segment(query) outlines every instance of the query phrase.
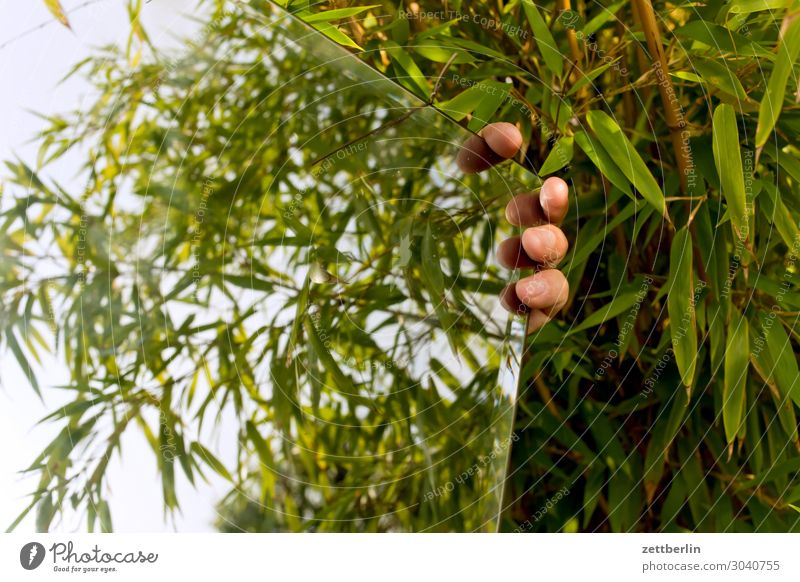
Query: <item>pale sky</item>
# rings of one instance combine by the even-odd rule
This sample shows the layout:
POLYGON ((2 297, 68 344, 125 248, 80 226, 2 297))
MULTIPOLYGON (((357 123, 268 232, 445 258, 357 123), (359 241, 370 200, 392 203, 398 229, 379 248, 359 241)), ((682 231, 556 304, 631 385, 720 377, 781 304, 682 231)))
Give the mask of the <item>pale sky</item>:
MULTIPOLYGON (((43 0, 0 0, 0 104, 0 161, 16 155, 34 165, 38 145, 30 142, 44 122, 30 111, 46 114, 64 112, 80 107, 89 90, 88 84, 76 76, 62 85, 56 85, 75 63, 89 55, 94 47, 114 43, 124 44, 127 40, 128 24, 125 0, 61 0, 72 26, 72 32, 56 22, 46 9, 43 0)), ((28 466, 56 432, 54 425, 34 426, 38 420, 55 409, 59 402, 57 391, 46 387, 65 383, 68 376, 66 367, 54 360, 37 369, 45 398, 44 405, 39 401, 12 356, 1 354, 0 360, 0 526, 3 532, 27 504, 26 496, 35 486, 35 482, 21 478, 17 471, 28 466)), ((225 485, 217 479, 194 490, 177 470, 178 497, 184 511, 174 524, 164 520, 160 483, 153 454, 140 433, 132 432, 123 442, 124 460, 116 455, 109 467, 110 503, 115 530, 122 532, 181 531, 213 531, 214 504, 225 491, 225 485)), ((197 0, 153 0, 143 4, 143 21, 152 41, 159 47, 175 45, 175 36, 192 36, 198 26, 184 17, 196 8, 197 0)), ((62 184, 75 184, 74 168, 81 162, 77 155, 48 171, 62 184)), ((85 531, 85 526, 75 515, 54 527, 58 531, 85 531)), ((33 512, 16 530, 20 532, 34 532, 33 512)), ((232 450, 217 450, 223 461, 232 459, 232 450)))

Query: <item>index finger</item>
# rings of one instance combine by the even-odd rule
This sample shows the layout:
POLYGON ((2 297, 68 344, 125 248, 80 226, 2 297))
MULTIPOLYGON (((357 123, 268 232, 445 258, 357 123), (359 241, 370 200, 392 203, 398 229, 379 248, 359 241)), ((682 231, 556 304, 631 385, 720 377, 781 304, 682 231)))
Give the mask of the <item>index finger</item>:
POLYGON ((457 156, 456 161, 459 167, 464 173, 471 174, 480 172, 504 160, 514 156, 522 145, 522 135, 513 124, 505 122, 498 122, 486 126, 475 136, 471 136, 462 146, 457 156))

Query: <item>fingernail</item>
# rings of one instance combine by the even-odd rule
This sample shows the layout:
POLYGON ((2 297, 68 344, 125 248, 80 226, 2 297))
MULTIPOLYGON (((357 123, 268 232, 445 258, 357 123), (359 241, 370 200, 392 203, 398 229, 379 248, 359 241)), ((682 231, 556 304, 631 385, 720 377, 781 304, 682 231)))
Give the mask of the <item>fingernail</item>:
POLYGON ((548 187, 545 184, 540 191, 539 199, 540 205, 548 218, 549 220, 550 208, 549 208, 552 196, 548 187))
POLYGON ((538 241, 543 248, 541 249, 546 252, 554 248, 557 242, 555 234, 550 229, 545 227, 546 228, 538 228, 533 231, 533 235, 538 241))
POLYGON ((545 282, 534 276, 534 278, 526 283, 524 287, 523 300, 531 300, 536 298, 542 294, 547 290, 547 285, 545 282))

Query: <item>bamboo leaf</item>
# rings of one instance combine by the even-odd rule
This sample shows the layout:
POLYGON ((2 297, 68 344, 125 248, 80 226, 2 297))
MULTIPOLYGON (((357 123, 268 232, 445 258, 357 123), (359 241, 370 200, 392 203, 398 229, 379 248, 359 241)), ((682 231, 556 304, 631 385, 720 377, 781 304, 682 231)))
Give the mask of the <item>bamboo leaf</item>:
POLYGON ((219 475, 226 480, 233 483, 233 478, 222 463, 205 447, 198 442, 192 442, 190 449, 196 456, 200 458, 212 469, 219 475))
POLYGON ((559 139, 549 154, 545 161, 539 169, 539 173, 543 176, 553 173, 565 167, 572 161, 573 155, 573 151, 574 137, 563 136, 559 139))
POLYGON ((614 296, 610 302, 587 317, 578 325, 570 330, 570 333, 578 332, 601 324, 619 315, 632 307, 636 302, 639 296, 638 291, 629 291, 631 292, 622 293, 614 296))
POLYGON ((6 336, 8 344, 23 372, 29 381, 32 387, 41 400, 42 395, 36 375, 25 356, 13 330, 10 328, 6 330, 6 336))
POLYGON ((666 206, 663 194, 660 187, 633 145, 614 120, 604 112, 595 110, 587 113, 587 120, 592 130, 615 164, 637 191, 663 216, 666 212, 666 206))
POLYGON ((109 505, 105 500, 102 500, 97 503, 97 512, 100 522, 101 532, 105 533, 109 533, 113 532, 113 527, 109 505))
POLYGON ((407 75, 407 77, 399 77, 398 81, 407 86, 412 90, 416 89, 415 93, 427 99, 430 97, 431 89, 425 76, 411 56, 403 47, 392 41, 387 41, 383 44, 385 50, 407 75))
POLYGON ((381 7, 380 5, 371 5, 367 6, 360 6, 337 9, 327 10, 311 14, 309 13, 297 13, 303 20, 308 23, 327 22, 356 16, 368 10, 381 7))
POLYGON ((748 222, 746 212, 746 195, 736 116, 733 108, 727 104, 720 104, 713 113, 713 151, 715 164, 721 181, 722 193, 728 206, 735 237, 741 240, 747 240, 748 222))
POLYGON ((529 23, 538 47, 548 69, 558 77, 562 76, 563 68, 563 58, 553 37, 548 26, 539 11, 536 5, 530 0, 522 0, 523 9, 529 23))
POLYGON ((724 364, 724 386, 722 398, 722 409, 723 423, 727 442, 732 444, 742 427, 745 407, 747 374, 750 356, 749 347, 749 334, 747 321, 738 310, 733 309, 730 324, 729 322, 724 364))
POLYGON ((61 24, 70 29, 71 27, 65 12, 59 0, 45 0, 45 4, 47 8, 51 13, 61 24))
POLYGON ((786 9, 791 5, 794 0, 732 0, 729 11, 733 14, 748 14, 761 11, 786 9))
POLYGON ((616 165, 599 141, 600 140, 592 140, 590 136, 584 132, 579 132, 574 136, 574 140, 603 175, 615 186, 621 191, 625 193, 629 196, 632 196, 630 184, 625 176, 616 165))
POLYGON ((691 388, 697 363, 697 343, 696 316, 694 300, 693 246, 688 227, 684 227, 675 234, 670 251, 670 269, 667 287, 667 298, 670 321, 670 333, 677 366, 680 373, 682 382, 687 388, 691 388))
POLYGON ((310 24, 317 30, 335 42, 341 45, 359 50, 364 50, 348 36, 339 29, 335 24, 328 22, 315 22, 310 24))
POLYGON ((777 56, 768 82, 766 91, 760 103, 755 142, 757 147, 762 147, 769 138, 784 106, 784 98, 788 80, 800 51, 800 17, 796 14, 789 17, 790 24, 781 37, 778 46, 777 56))
POLYGON ((775 365, 774 376, 779 391, 782 397, 790 399, 800 408, 800 373, 793 345, 779 317, 775 316, 771 319, 767 319, 762 325, 766 341, 766 346, 775 365))
POLYGON ((352 394, 356 392, 354 384, 350 377, 343 372, 329 350, 326 344, 321 338, 317 329, 311 319, 306 318, 303 323, 308 338, 312 348, 322 364, 325 370, 331 374, 336 384, 335 389, 341 392, 352 394))

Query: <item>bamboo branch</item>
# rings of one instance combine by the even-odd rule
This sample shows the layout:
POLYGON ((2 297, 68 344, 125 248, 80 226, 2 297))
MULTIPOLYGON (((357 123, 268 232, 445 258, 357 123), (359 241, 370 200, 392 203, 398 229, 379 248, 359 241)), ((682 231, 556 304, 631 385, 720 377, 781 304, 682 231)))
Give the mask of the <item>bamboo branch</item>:
POLYGON ((662 45, 660 34, 651 0, 634 0, 633 4, 640 19, 642 28, 647 42, 653 69, 657 77, 659 93, 664 107, 664 113, 670 133, 679 172, 681 191, 685 194, 688 186, 687 177, 690 169, 693 165, 689 148, 684 148, 682 142, 682 136, 686 123, 675 93, 673 84, 669 76, 669 68, 662 45))

